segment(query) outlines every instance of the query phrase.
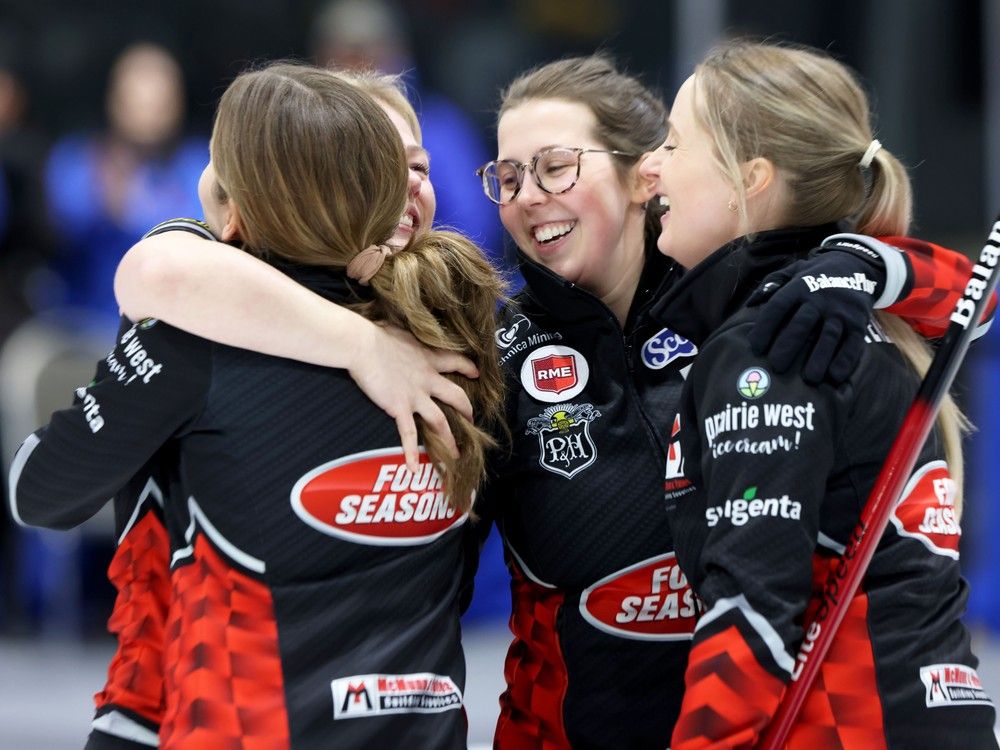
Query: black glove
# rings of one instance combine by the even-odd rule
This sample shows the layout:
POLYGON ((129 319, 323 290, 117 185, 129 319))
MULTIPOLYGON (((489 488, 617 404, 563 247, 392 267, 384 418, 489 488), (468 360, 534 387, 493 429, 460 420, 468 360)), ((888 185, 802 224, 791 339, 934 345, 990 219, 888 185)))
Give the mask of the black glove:
POLYGON ((143 235, 143 239, 149 237, 171 231, 185 231, 202 237, 205 239, 215 241, 217 239, 207 224, 200 220, 182 217, 165 221, 156 225, 143 235))
POLYGON ((788 370, 802 351, 809 352, 802 371, 803 380, 816 385, 825 379, 837 384, 844 382, 855 368, 862 354, 866 330, 871 318, 875 301, 879 298, 886 281, 885 265, 878 254, 865 245, 851 240, 838 239, 812 252, 808 257, 767 276, 747 302, 749 306, 764 304, 748 339, 756 354, 766 354, 775 370, 780 373, 788 370))

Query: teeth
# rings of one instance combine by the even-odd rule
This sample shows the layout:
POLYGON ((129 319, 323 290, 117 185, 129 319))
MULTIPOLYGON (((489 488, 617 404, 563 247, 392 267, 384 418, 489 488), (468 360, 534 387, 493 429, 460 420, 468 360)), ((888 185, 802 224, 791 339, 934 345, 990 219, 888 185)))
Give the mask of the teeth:
POLYGON ((537 242, 546 242, 558 237, 566 234, 574 228, 576 222, 563 222, 549 224, 539 227, 534 230, 534 236, 537 242))
POLYGON ((412 215, 407 214, 403 214, 398 224, 409 227, 412 227, 414 223, 412 215))
POLYGON ((659 199, 660 205, 664 207, 669 210, 670 206, 670 200, 665 196, 660 196, 659 199))

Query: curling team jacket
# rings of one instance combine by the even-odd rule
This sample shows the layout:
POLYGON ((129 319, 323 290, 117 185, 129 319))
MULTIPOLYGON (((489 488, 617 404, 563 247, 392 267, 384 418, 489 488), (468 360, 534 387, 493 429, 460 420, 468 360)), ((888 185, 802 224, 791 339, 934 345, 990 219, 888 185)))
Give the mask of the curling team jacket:
MULTIPOLYGON (((96 710, 86 750, 119 750, 155 746, 165 706, 162 659, 167 613, 170 597, 170 543, 163 515, 165 498, 172 488, 177 459, 170 446, 166 446, 150 459, 114 496, 116 548, 108 569, 108 578, 117 593, 107 629, 117 638, 117 648, 109 666, 106 684, 94 697, 96 710)), ((106 363, 100 363, 98 379, 102 378, 106 363)), ((125 321, 119 337, 132 326, 125 321)))
MULTIPOLYGON (((501 457, 480 504, 483 519, 494 518, 502 535, 512 579, 512 643, 508 652, 495 745, 502 750, 577 748, 665 749, 681 706, 684 673, 700 605, 675 558, 673 534, 664 508, 663 487, 681 477, 675 418, 686 373, 699 350, 695 342, 682 335, 658 308, 681 274, 652 246, 624 329, 598 298, 522 256, 521 267, 527 286, 504 312, 496 340, 508 387, 507 419, 513 438, 512 449, 501 457)), ((924 243, 892 240, 906 247, 909 282, 903 285, 902 313, 916 317, 927 311, 926 331, 941 330, 972 266, 964 257, 924 243)))
MULTIPOLYGON (((214 344, 152 319, 126 328, 106 361, 106 375, 80 392, 73 407, 54 414, 50 424, 24 441, 10 472, 14 514, 26 523, 65 529, 89 517, 160 448, 176 450, 177 481, 184 493, 167 493, 164 510, 170 541, 170 597, 163 648, 166 705, 159 738, 162 748, 466 747, 466 724, 462 703, 465 673, 457 614, 467 518, 447 506, 439 477, 425 456, 417 474, 406 470, 394 422, 366 398, 345 373, 214 344)), ((321 268, 284 267, 290 276, 336 303, 357 299, 342 274, 321 268)))
MULTIPOLYGON (((158 734, 165 707, 163 676, 163 653, 166 616, 170 598, 170 544, 163 514, 166 493, 172 492, 183 502, 183 489, 176 484, 177 458, 175 444, 161 448, 115 495, 113 502, 116 548, 108 569, 108 578, 117 593, 107 630, 116 636, 117 647, 108 669, 106 685, 94 697, 96 709, 91 732, 84 750, 138 750, 158 744, 158 734)), ((210 228, 202 222, 190 219, 174 219, 155 225, 144 238, 171 231, 183 231, 214 241, 210 228)), ((108 377, 108 364, 107 360, 99 362, 95 382, 108 377)), ((131 322, 122 318, 119 339, 131 326, 131 322)))
MULTIPOLYGON (((875 321, 870 327, 862 360, 845 385, 808 386, 795 371, 778 375, 746 342, 758 310, 742 304, 766 274, 806 254, 830 229, 772 231, 726 245, 676 283, 659 311, 700 352, 686 379, 678 424, 680 445, 665 497, 678 561, 706 608, 694 633, 681 712, 670 746, 675 750, 710 747, 751 748, 773 713, 796 665, 805 612, 819 607, 819 591, 849 545, 862 508, 919 385, 919 378, 875 321)), ((981 686, 967 631, 960 621, 968 595, 959 570, 959 527, 952 481, 938 434, 933 434, 921 453, 857 595, 853 600, 787 746, 793 750, 949 748, 995 748, 993 705, 981 686)))

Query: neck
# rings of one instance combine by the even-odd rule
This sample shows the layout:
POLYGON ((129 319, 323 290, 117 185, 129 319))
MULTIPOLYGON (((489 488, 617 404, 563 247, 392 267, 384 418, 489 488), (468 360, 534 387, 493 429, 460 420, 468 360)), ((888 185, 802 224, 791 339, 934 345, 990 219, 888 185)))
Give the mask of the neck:
POLYGON ((613 286, 604 289, 597 295, 616 317, 620 325, 624 328, 639 282, 645 263, 645 217, 643 213, 637 221, 629 221, 625 226, 618 249, 618 262, 613 286))

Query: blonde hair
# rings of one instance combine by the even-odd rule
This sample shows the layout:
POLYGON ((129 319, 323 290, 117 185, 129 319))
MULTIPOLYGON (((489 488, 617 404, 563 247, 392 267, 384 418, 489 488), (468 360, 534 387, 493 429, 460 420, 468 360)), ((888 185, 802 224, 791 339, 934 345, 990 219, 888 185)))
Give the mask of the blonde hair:
MULTIPOLYGON (((386 243, 395 231, 406 202, 407 170, 400 136, 381 107, 355 83, 321 68, 280 63, 238 76, 223 95, 217 111, 211 144, 213 162, 220 187, 239 211, 244 250, 260 257, 277 257, 299 264, 344 268, 364 247, 386 243)), ((451 232, 420 231, 404 249, 389 258, 370 283, 374 300, 354 306, 366 317, 404 327, 425 345, 459 352, 473 360, 480 372, 479 379, 453 378, 469 394, 478 422, 473 426, 447 405, 442 405, 462 455, 453 460, 438 437, 417 419, 421 437, 433 462, 443 470, 450 504, 463 513, 471 508, 473 494, 485 474, 485 452, 496 443, 488 431, 501 423, 503 403, 502 379, 492 337, 496 303, 503 293, 502 282, 477 247, 463 236, 451 232)))
MULTIPOLYGON (((820 50, 738 41, 716 47, 695 69, 695 115, 714 141, 717 165, 735 189, 744 228, 748 232, 746 191, 741 166, 749 160, 762 156, 774 164, 788 185, 788 201, 783 219, 786 226, 814 226, 850 218, 859 232, 871 235, 906 235, 912 216, 912 194, 908 175, 902 164, 885 148, 878 149, 868 171, 859 165, 873 138, 868 98, 850 70, 820 50)), ((959 489, 955 507, 960 508, 963 467, 960 437, 969 424, 949 395, 943 403, 938 423, 952 477, 959 489)), ((878 312, 877 318, 913 368, 922 376, 932 359, 928 345, 907 325, 896 317, 878 312)))
POLYGON ((422 131, 415 110, 406 95, 404 85, 401 76, 384 74, 370 70, 349 72, 336 70, 333 74, 354 85, 362 91, 390 108, 399 114, 410 128, 418 143, 422 143, 422 131))

